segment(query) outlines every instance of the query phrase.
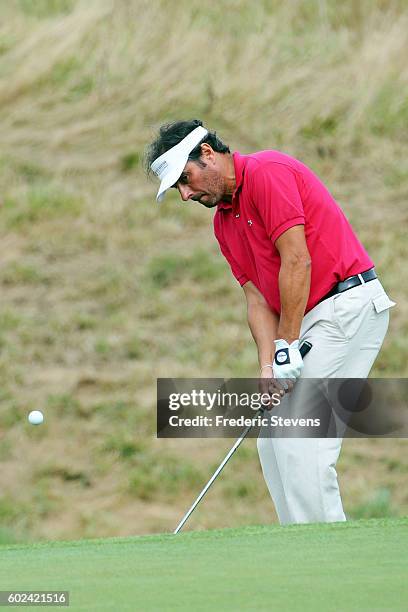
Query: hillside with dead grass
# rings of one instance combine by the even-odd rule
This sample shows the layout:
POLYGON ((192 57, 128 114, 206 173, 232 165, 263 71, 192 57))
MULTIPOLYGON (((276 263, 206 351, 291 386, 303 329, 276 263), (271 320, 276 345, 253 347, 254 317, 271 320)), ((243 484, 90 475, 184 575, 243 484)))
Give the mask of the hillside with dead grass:
MULTIPOLYGON (((246 323, 243 297, 218 250, 211 228, 211 213, 194 203, 180 204, 173 193, 159 208, 154 201, 156 185, 146 180, 141 167, 142 152, 162 122, 197 116, 241 153, 275 147, 301 159, 322 178, 346 212, 371 255, 386 289, 399 306, 393 310, 390 330, 372 376, 401 377, 408 375, 408 307, 405 277, 407 256, 408 134, 407 8, 405 2, 380 0, 291 2, 226 0, 216 3, 130 0, 11 0, 0 4, 0 224, 2 251, 0 262, 0 490, 0 535, 4 541, 29 538, 64 538, 166 531, 173 527, 232 442, 228 440, 159 441, 155 439, 156 377, 252 376, 257 374, 256 354, 246 323), (25 423, 28 410, 43 409, 47 424, 35 430, 25 423)), ((346 440, 339 466, 346 510, 352 516, 402 515, 408 510, 406 445, 404 440, 346 440)), ((248 440, 190 524, 196 527, 232 526, 276 520, 258 464, 254 440, 248 440)))

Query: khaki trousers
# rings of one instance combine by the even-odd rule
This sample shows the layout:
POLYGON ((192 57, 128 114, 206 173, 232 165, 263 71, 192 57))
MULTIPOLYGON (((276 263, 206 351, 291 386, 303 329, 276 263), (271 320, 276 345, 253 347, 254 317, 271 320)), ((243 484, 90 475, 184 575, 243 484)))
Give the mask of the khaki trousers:
MULTIPOLYGON (((389 324, 389 308, 396 304, 388 298, 378 278, 325 300, 306 314, 302 322, 300 338, 312 342, 313 348, 304 359, 303 378, 366 378, 382 345, 389 324)), ((257 444, 263 474, 277 512, 280 524, 297 523, 345 521, 335 466, 341 450, 342 438, 272 438, 262 429, 257 444)))

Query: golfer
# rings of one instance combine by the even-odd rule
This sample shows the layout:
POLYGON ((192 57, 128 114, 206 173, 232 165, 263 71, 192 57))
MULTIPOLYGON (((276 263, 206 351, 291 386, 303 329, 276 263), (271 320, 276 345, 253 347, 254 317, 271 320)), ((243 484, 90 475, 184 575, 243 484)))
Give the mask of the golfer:
MULTIPOLYGON (((373 263, 341 209, 319 178, 305 165, 293 157, 275 150, 267 150, 245 155, 234 152, 198 120, 174 122, 161 127, 157 139, 147 148, 146 165, 161 180, 156 200, 161 201, 168 189, 176 187, 183 201, 192 200, 210 208, 215 208, 214 231, 221 250, 246 297, 249 327, 257 346, 261 379, 285 379, 284 388, 289 389, 298 378, 366 378, 383 343, 389 321, 389 308, 395 305, 388 297, 377 277, 373 263), (314 346, 303 363, 299 347, 305 339, 314 346)), ((342 438, 277 438, 259 437, 258 450, 263 473, 281 524, 341 521, 345 520, 335 467, 341 448, 342 438)))

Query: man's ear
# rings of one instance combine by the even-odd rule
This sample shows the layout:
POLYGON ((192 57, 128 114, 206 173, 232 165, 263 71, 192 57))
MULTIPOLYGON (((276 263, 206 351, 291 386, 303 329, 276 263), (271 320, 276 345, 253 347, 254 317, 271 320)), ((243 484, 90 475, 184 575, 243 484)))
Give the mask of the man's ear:
POLYGON ((203 143, 202 145, 201 143, 201 156, 203 160, 203 161, 207 162, 214 163, 215 159, 215 153, 211 146, 207 143, 203 143))

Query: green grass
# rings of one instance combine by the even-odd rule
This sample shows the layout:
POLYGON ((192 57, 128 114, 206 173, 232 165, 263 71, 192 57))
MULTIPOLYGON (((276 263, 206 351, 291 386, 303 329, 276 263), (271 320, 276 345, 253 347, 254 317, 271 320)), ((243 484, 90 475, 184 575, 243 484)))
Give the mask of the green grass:
POLYGON ((69 12, 75 4, 75 0, 18 0, 18 4, 21 10, 29 15, 41 18, 48 18, 63 13, 69 12))
POLYGON ((183 612, 270 610, 311 611, 405 611, 408 594, 406 575, 408 560, 408 519, 374 520, 353 522, 345 524, 303 525, 283 527, 258 527, 130 538, 56 543, 30 546, 14 545, 0 547, 0 589, 70 590, 70 609, 77 611, 108 610, 155 612, 159 610, 183 612))
POLYGON ((4 206, 4 217, 7 225, 10 230, 15 230, 29 227, 31 224, 54 219, 58 219, 62 216, 69 216, 73 217, 81 212, 81 202, 76 198, 70 194, 65 192, 61 185, 55 185, 51 184, 47 184, 30 186, 25 194, 17 198, 5 199, 4 206))
POLYGON ((368 518, 376 518, 391 517, 395 515, 395 512, 392 506, 391 497, 391 491, 387 488, 381 488, 373 493, 370 498, 357 506, 351 509, 349 513, 352 517, 357 519, 368 518))

